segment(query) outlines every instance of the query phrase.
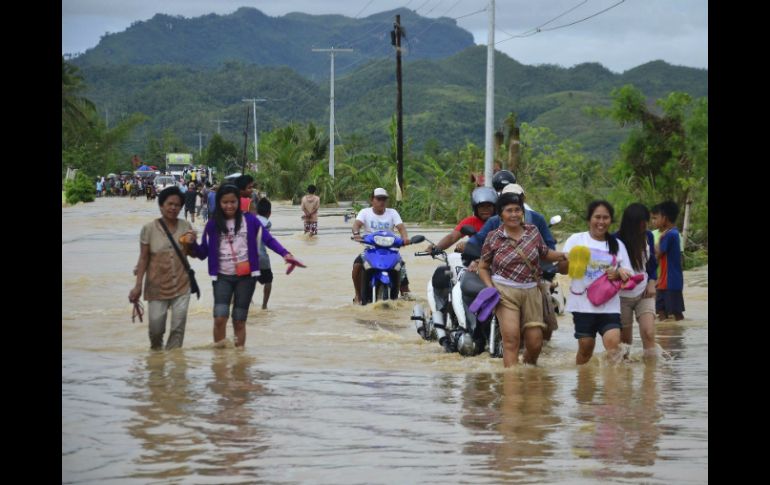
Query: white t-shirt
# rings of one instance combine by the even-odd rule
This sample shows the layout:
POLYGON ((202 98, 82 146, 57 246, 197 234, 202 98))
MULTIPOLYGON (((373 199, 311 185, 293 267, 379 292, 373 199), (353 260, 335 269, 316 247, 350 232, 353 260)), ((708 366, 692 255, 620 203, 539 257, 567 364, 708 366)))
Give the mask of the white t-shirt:
POLYGON ((363 223, 364 234, 368 234, 382 230, 391 232, 398 235, 396 226, 403 223, 402 219, 397 211, 390 208, 386 208, 384 214, 380 215, 374 213, 372 207, 361 210, 355 218, 363 223))
MULTIPOLYGON (((572 312, 597 313, 620 313, 620 297, 618 293, 603 305, 595 306, 589 301, 585 290, 592 282, 600 277, 607 269, 611 267, 612 259, 607 242, 594 240, 587 231, 574 234, 568 238, 563 247, 563 251, 568 254, 574 246, 587 246, 590 250, 591 255, 584 278, 578 280, 572 279, 565 310, 572 312)), ((616 258, 616 264, 632 273, 627 251, 622 241, 618 240, 619 249, 616 258)))

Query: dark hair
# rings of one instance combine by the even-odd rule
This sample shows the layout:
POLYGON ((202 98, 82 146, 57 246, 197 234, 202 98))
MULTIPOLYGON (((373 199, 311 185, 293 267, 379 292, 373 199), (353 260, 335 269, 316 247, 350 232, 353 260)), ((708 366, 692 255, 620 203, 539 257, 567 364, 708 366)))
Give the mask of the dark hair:
POLYGON ((271 212, 271 208, 272 204, 266 197, 261 199, 260 199, 256 206, 257 214, 267 218, 271 212))
POLYGON ((653 214, 660 214, 661 212, 660 208, 660 204, 654 204, 650 209, 650 213, 653 214))
POLYGON ((237 177, 234 183, 236 187, 240 190, 245 190, 246 188, 249 184, 254 182, 253 176, 249 175, 242 175, 238 177, 237 177))
POLYGON ((507 205, 514 204, 519 205, 524 212, 524 207, 523 198, 519 194, 509 193, 505 193, 499 197, 496 203, 496 212, 498 216, 502 215, 503 210, 507 205))
POLYGON ((316 186, 311 184, 307 188, 307 192, 311 193, 309 194, 314 194, 316 191, 317 190, 316 186))
POLYGON ((158 200, 159 206, 163 205, 168 197, 174 195, 178 196, 180 199, 182 204, 184 204, 184 197, 179 187, 175 185, 167 187, 160 192, 158 196, 158 200))
MULTIPOLYGON (((614 208, 607 200, 595 200, 588 204, 587 216, 586 220, 590 222, 592 215, 599 206, 604 206, 608 210, 611 221, 614 221, 614 208)), ((606 241, 608 244, 610 254, 617 255, 619 250, 619 245, 615 236, 611 234, 608 229, 606 236, 606 241)))
POLYGON ((663 215, 674 225, 679 213, 679 206, 673 201, 669 200, 659 204, 660 212, 663 215))
POLYGON ((626 247, 630 260, 632 266, 635 271, 641 271, 644 267, 644 257, 645 249, 648 243, 645 231, 641 230, 641 223, 649 220, 650 214, 646 206, 640 203, 633 203, 624 210, 618 233, 618 238, 623 242, 626 247))
POLYGON ((213 217, 220 234, 228 234, 226 220, 221 208, 221 200, 224 195, 229 194, 234 194, 236 198, 235 233, 237 234, 240 228, 242 212, 240 208, 240 192, 237 186, 230 184, 224 184, 217 190, 215 200, 215 209, 213 217))

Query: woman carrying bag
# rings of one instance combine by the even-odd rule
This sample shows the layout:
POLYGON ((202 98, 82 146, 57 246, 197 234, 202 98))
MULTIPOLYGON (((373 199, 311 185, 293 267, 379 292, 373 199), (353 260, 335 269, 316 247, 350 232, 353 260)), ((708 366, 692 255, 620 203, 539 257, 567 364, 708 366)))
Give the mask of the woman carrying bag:
POLYGON ((215 345, 226 338, 226 325, 231 313, 230 308, 232 302, 232 317, 236 347, 243 347, 246 339, 246 321, 249 308, 259 274, 258 244, 264 244, 272 250, 282 256, 289 266, 287 274, 297 266, 305 266, 294 258, 264 227, 257 217, 249 212, 243 212, 239 202, 240 190, 234 185, 227 184, 220 187, 216 194, 214 213, 209 218, 204 230, 201 244, 191 243, 191 250, 200 259, 208 259, 208 270, 212 280, 214 295, 214 321, 213 336, 215 345))
POLYGON ((571 235, 564 244, 563 251, 569 254, 569 261, 559 262, 559 272, 565 274, 569 273, 572 279, 565 309, 573 314, 575 329, 574 337, 578 340, 579 346, 576 357, 576 363, 580 365, 588 362, 592 358, 597 331, 601 336, 610 361, 617 359, 621 333, 620 298, 616 287, 614 294, 604 291, 608 298, 600 304, 595 304, 594 293, 599 293, 607 286, 605 280, 614 281, 621 279, 624 283, 633 273, 625 245, 608 231, 614 217, 614 209, 608 201, 598 200, 590 203, 587 210, 588 231, 571 235), (584 257, 577 257, 582 253, 584 257))
POLYGON ((149 323, 149 336, 152 350, 162 350, 167 314, 171 311, 170 333, 165 346, 166 350, 181 347, 183 342, 191 289, 191 275, 188 262, 175 243, 182 238, 195 238, 195 233, 188 222, 177 218, 183 204, 183 195, 177 186, 165 188, 158 196, 161 217, 147 224, 142 228, 140 236, 140 256, 135 269, 136 283, 128 296, 129 301, 137 306, 142 295, 142 282, 144 278, 144 298, 148 303, 149 323), (169 233, 174 240, 169 240, 169 233))

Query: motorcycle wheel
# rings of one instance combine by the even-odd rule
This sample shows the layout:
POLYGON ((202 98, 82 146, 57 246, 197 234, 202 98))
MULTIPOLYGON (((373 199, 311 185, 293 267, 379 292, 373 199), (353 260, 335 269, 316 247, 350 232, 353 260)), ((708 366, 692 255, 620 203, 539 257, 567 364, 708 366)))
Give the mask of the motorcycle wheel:
POLYGON ((375 288, 375 301, 386 300, 390 299, 390 288, 378 282, 375 288))

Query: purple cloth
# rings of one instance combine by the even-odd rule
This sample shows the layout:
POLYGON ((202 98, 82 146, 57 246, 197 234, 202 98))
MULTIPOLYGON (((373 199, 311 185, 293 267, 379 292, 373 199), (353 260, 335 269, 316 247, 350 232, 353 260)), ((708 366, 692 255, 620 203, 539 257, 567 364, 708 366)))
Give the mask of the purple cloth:
POLYGON ((483 321, 487 320, 498 303, 501 298, 497 289, 493 287, 487 287, 480 291, 476 298, 469 307, 469 311, 477 315, 479 321, 483 321))

